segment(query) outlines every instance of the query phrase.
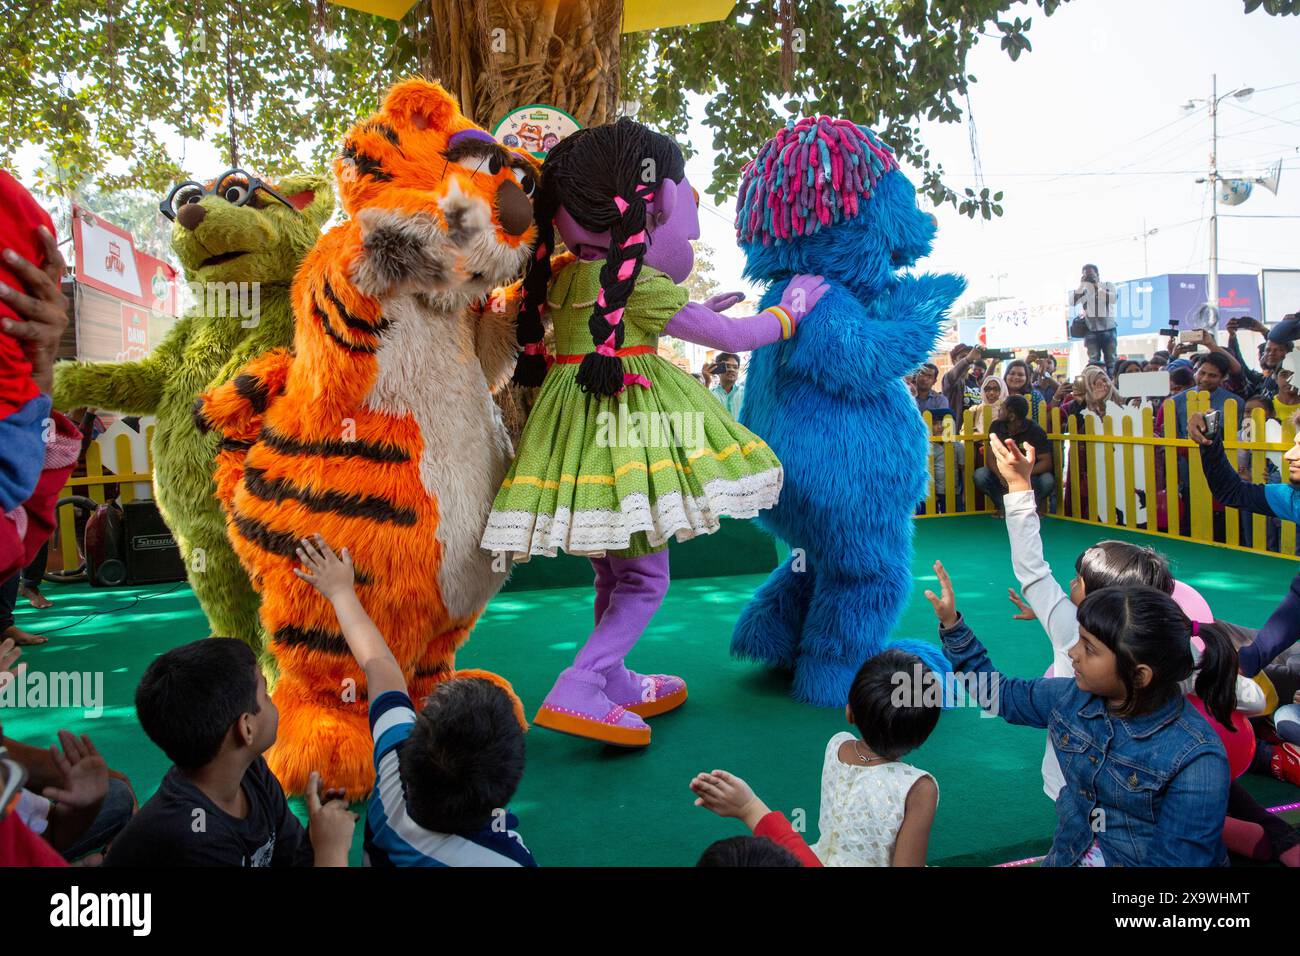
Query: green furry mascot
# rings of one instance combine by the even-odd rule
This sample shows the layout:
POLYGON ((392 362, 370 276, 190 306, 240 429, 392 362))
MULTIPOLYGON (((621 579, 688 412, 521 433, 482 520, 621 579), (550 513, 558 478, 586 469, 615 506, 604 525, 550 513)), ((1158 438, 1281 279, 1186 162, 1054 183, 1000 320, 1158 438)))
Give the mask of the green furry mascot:
POLYGON ((144 360, 119 363, 61 363, 56 369, 53 399, 58 408, 85 406, 158 417, 152 444, 155 495, 159 510, 178 541, 191 585, 214 634, 237 638, 260 651, 259 600, 226 538, 225 517, 216 498, 213 474, 219 436, 197 431, 190 410, 200 395, 234 378, 246 364, 271 349, 290 346, 294 337, 289 285, 302 259, 314 245, 335 204, 329 178, 317 175, 290 176, 274 187, 238 170, 204 186, 193 182, 178 185, 160 207, 173 221, 172 244, 198 303, 144 360))

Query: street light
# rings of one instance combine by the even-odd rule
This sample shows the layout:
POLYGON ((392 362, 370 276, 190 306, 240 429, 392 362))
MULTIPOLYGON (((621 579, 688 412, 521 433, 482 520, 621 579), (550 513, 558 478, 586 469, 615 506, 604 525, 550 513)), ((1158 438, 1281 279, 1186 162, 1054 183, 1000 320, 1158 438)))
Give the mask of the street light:
POLYGON ((1146 221, 1144 218, 1143 223, 1143 231, 1141 235, 1132 237, 1136 240, 1141 239, 1144 245, 1144 277, 1150 274, 1149 266, 1148 245, 1147 239, 1152 236, 1158 234, 1159 228, 1157 227, 1149 229, 1146 228, 1146 221))
POLYGON ((1207 296, 1210 313, 1216 327, 1219 307, 1218 281, 1217 183, 1219 178, 1217 164, 1217 118, 1218 104, 1229 96, 1244 102, 1254 93, 1253 87, 1242 87, 1221 95, 1217 94, 1217 74, 1212 74, 1212 93, 1209 99, 1190 99, 1183 107, 1187 112, 1208 103, 1212 124, 1212 140, 1209 176, 1196 182, 1208 182, 1211 196, 1211 242, 1207 296))

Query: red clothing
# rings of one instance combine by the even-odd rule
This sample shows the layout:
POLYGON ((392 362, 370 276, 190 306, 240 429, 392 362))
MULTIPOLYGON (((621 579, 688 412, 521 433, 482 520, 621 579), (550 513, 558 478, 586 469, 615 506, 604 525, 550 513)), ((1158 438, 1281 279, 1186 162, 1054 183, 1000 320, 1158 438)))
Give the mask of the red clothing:
POLYGON ((51 535, 55 527, 56 504, 78 460, 82 434, 67 417, 53 410, 51 416, 56 428, 55 440, 46 445, 44 468, 32 494, 22 506, 22 520, 17 521, 8 515, 0 515, 0 580, 6 580, 32 561, 40 547, 51 535))
POLYGON ((754 836, 764 837, 781 846, 794 855, 804 867, 822 867, 823 865, 799 834, 794 831, 790 823, 780 812, 772 811, 761 819, 754 829, 754 836))
POLYGON ((0 822, 0 867, 58 867, 67 866, 66 861, 47 843, 39 836, 33 833, 15 814, 11 813, 0 822))
MULTIPOLYGON (((0 170, 0 248, 9 248, 37 266, 44 266, 46 258, 38 230, 41 224, 54 233, 53 221, 21 184, 5 171, 0 170)), ((0 333, 0 419, 12 414, 40 393, 31 375, 31 367, 19 343, 10 336, 0 333)), ((25 287, 0 261, 0 281, 24 293, 25 287)), ((0 318, 18 319, 17 313, 0 300, 0 318)))

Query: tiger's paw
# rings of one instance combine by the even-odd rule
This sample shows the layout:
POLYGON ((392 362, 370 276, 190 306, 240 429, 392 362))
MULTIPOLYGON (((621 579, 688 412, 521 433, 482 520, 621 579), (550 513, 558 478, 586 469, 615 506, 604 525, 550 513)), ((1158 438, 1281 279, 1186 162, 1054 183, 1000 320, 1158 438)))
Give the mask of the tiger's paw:
POLYGON ((463 284, 468 277, 458 263, 460 249, 450 238, 442 222, 432 213, 406 213, 389 209, 368 208, 359 211, 356 216, 362 239, 362 251, 355 268, 354 282, 362 292, 377 299, 412 292, 446 291, 463 284))
POLYGON ((349 802, 366 798, 374 787, 373 748, 365 705, 344 708, 322 706, 301 698, 287 700, 289 688, 278 688, 273 697, 279 710, 280 718, 276 741, 266 756, 268 766, 289 796, 305 794, 310 773, 318 770, 325 785, 345 789, 349 802))

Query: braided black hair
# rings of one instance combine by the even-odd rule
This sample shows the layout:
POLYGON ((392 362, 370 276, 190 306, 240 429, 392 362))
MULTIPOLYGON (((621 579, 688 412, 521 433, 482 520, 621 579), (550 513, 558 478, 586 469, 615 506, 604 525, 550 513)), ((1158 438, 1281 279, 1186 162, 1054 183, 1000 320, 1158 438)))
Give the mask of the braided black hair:
MULTIPOLYGON (((541 310, 549 285, 554 216, 561 205, 580 226, 592 232, 610 231, 610 247, 600 274, 601 290, 588 324, 598 350, 584 356, 575 380, 584 391, 606 396, 616 395, 624 386, 623 361, 611 351, 621 347, 625 335, 621 315, 634 288, 647 247, 646 205, 667 179, 680 183, 685 174, 683 154, 673 140, 625 117, 616 122, 580 130, 558 143, 549 153, 542 167, 540 188, 535 210, 539 228, 537 253, 523 284, 524 294, 518 321, 518 342, 526 347, 542 340, 541 310)), ((517 365, 515 381, 527 385, 539 384, 545 372, 544 356, 524 354, 517 365)))

